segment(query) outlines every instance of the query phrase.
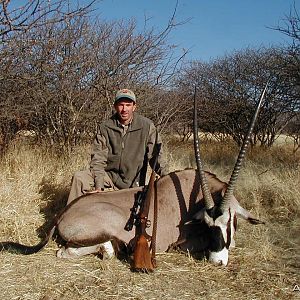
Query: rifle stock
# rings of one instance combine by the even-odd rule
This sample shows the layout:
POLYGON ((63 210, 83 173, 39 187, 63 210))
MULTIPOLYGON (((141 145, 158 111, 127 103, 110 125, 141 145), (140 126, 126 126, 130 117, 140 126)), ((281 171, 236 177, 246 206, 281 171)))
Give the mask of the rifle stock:
POLYGON ((136 242, 134 250, 133 270, 146 272, 153 271, 155 267, 155 263, 152 256, 151 257, 148 241, 151 237, 147 234, 146 229, 148 226, 148 214, 151 200, 154 196, 155 173, 153 169, 151 175, 149 182, 145 200, 141 208, 139 216, 139 221, 136 227, 136 242))

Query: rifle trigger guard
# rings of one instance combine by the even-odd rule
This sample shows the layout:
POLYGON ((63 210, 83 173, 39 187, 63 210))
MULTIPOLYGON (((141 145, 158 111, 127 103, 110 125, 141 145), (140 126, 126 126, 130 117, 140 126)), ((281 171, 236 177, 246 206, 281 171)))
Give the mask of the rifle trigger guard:
POLYGON ((142 218, 137 218, 137 224, 141 224, 141 223, 145 224, 145 228, 149 228, 151 225, 151 221, 146 217, 140 217, 142 218))
POLYGON ((146 228, 149 228, 151 226, 151 222, 148 218, 146 221, 146 228))

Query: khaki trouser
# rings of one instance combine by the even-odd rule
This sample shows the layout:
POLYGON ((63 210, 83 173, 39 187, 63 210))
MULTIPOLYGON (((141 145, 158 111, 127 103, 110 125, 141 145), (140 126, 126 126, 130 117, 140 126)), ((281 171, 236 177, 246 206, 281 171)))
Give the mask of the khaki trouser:
MULTIPOLYGON (((67 205, 75 199, 84 194, 92 191, 95 190, 94 176, 93 176, 92 172, 88 169, 80 171, 75 172, 75 173, 72 179, 71 189, 69 195, 67 205)), ((105 173, 104 182, 104 186, 105 190, 118 190, 118 188, 114 185, 109 176, 105 173)))

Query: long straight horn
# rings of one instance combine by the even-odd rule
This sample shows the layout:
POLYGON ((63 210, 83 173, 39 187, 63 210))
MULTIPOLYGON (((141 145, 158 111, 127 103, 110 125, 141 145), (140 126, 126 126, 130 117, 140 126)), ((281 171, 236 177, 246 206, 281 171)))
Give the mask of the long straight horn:
POLYGON ((197 170, 200 177, 200 182, 203 194, 204 199, 205 207, 208 210, 214 207, 214 202, 211 195, 205 175, 203 167, 200 156, 199 143, 198 131, 197 116, 197 109, 196 92, 196 88, 195 86, 194 99, 194 114, 193 125, 194 143, 195 159, 196 157, 197 170))
POLYGON ((233 194, 234 189, 236 184, 240 169, 241 169, 241 165, 245 156, 246 151, 248 147, 253 130, 258 114, 268 86, 270 80, 268 80, 262 92, 253 117, 248 129, 248 132, 244 140, 241 148, 234 168, 226 191, 222 201, 221 202, 220 207, 221 211, 223 211, 228 208, 227 207, 229 202, 229 200, 233 194))

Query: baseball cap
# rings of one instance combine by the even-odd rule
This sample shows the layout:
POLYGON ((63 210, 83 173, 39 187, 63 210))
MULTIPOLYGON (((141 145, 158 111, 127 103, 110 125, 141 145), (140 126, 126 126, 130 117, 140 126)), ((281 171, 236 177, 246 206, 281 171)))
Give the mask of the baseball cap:
POLYGON ((120 90, 116 93, 115 102, 116 103, 119 99, 123 98, 127 98, 131 100, 136 103, 136 97, 132 90, 126 89, 122 89, 120 90))

